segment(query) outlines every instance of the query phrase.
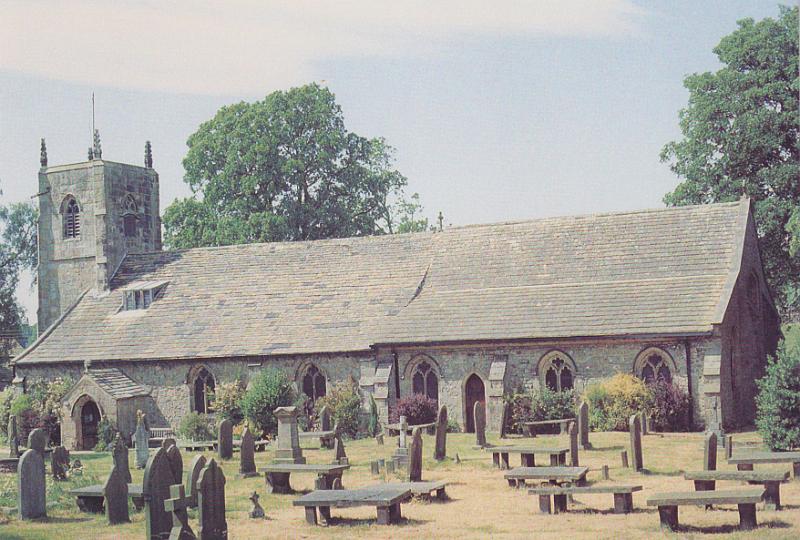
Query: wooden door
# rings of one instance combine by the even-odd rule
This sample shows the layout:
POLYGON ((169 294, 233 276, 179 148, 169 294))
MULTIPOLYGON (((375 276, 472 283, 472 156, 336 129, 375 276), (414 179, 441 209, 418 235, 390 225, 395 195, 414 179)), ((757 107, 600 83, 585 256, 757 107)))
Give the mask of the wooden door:
POLYGON ((472 433, 475 431, 474 416, 474 403, 481 402, 485 408, 485 391, 483 382, 479 376, 472 374, 467 380, 465 387, 466 420, 465 431, 472 433))
POLYGON ((92 450, 96 445, 98 441, 98 425, 100 418, 99 409, 94 401, 89 401, 83 405, 81 412, 81 429, 82 437, 81 446, 83 450, 92 450))

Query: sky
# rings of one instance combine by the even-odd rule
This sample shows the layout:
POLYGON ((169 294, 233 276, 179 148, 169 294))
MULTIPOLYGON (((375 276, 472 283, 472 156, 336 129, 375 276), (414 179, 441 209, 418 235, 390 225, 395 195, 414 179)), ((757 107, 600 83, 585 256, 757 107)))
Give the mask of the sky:
MULTIPOLYGON (((279 2, 267 0, 128 0, 106 1, 0 0, 0 200, 3 204, 26 200, 36 193, 40 138, 46 138, 50 165, 83 161, 91 142, 92 92, 105 160, 142 164, 145 140, 152 140, 154 165, 160 176, 161 209, 191 192, 182 179, 187 137, 224 105, 261 99, 271 92, 313 82, 330 87, 343 110, 347 129, 366 137, 383 137, 395 148, 396 168, 408 178, 408 193, 418 192, 429 219, 442 212, 446 226, 657 207, 680 180, 658 158, 664 144, 680 137, 678 113, 689 97, 681 82, 686 75, 720 68, 713 49, 722 37, 735 30, 737 19, 779 16, 776 1, 710 0, 645 2, 632 0, 438 0, 356 0, 279 2)), ((18 294, 31 320, 35 320, 36 300, 27 275, 18 294)))

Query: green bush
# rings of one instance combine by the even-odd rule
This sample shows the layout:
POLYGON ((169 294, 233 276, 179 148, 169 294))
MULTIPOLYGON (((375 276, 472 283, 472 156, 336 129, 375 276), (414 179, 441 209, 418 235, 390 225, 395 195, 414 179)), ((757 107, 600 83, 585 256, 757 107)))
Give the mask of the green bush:
POLYGON ((358 434, 360 422, 361 404, 361 398, 358 389, 358 384, 351 380, 332 385, 326 396, 317 400, 315 404, 315 410, 318 415, 323 406, 327 406, 330 413, 333 424, 339 426, 340 433, 354 437, 358 434))
POLYGON ((118 432, 116 426, 107 418, 103 418, 98 422, 97 429, 97 435, 98 439, 94 451, 99 452, 110 450, 112 444, 118 432))
POLYGON ((800 447, 800 344, 791 344, 781 341, 774 357, 770 357, 764 377, 757 381, 759 392, 756 398, 757 410, 756 425, 765 443, 773 450, 787 450, 800 447))
POLYGON ((184 416, 180 423, 178 431, 178 435, 182 438, 194 441, 208 441, 216 438, 216 425, 213 418, 206 415, 195 412, 191 412, 184 416))
POLYGON ((238 381, 224 383, 226 382, 219 383, 216 387, 212 399, 212 408, 216 415, 220 419, 228 419, 235 425, 241 424, 244 418, 240 404, 243 397, 246 391, 245 385, 238 381))
POLYGON ((377 435, 380 429, 380 425, 378 413, 377 405, 372 394, 370 394, 370 409, 369 414, 368 429, 369 435, 373 437, 377 435))
POLYGON ((244 417, 257 434, 263 437, 269 435, 274 435, 277 430, 277 420, 272 412, 279 407, 293 405, 295 397, 291 382, 283 372, 274 368, 265 368, 255 379, 250 389, 246 391, 240 402, 240 406, 244 417))
POLYGON ((448 419, 447 426, 447 430, 446 428, 447 433, 460 433, 461 431, 460 425, 459 425, 457 421, 452 419, 448 419))
POLYGON ((533 421, 554 420, 569 418, 574 418, 576 415, 576 396, 574 390, 554 391, 544 388, 533 393, 531 397, 531 416, 533 421))
POLYGON ((2 434, 2 438, 7 441, 7 432, 9 421, 11 414, 11 406, 15 396, 15 391, 10 387, 0 392, 0 434, 2 434))
POLYGON ((531 394, 518 391, 516 393, 504 395, 504 400, 508 408, 508 415, 506 419, 506 432, 519 434, 526 433, 522 422, 527 422, 532 420, 531 403, 531 394))
POLYGON ((593 431, 627 431, 630 416, 642 411, 651 411, 653 407, 653 395, 651 389, 640 379, 630 374, 619 373, 608 379, 588 385, 584 393, 584 398, 589 406, 589 414, 590 426, 593 431))

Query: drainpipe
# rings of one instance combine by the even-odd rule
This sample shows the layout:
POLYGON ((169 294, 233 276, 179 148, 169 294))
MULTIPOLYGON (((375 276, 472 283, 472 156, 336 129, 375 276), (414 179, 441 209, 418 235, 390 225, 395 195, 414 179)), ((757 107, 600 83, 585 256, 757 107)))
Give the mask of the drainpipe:
POLYGON ((686 363, 688 391, 690 401, 689 416, 689 425, 692 430, 694 427, 694 405, 695 397, 692 388, 692 375, 691 352, 691 347, 690 342, 687 338, 684 342, 686 363))

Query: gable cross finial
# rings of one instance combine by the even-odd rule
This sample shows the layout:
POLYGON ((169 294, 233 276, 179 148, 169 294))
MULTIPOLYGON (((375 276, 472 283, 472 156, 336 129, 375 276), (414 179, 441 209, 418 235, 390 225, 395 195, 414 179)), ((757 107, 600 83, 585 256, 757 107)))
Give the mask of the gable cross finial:
POLYGON ((47 167, 48 161, 47 151, 46 146, 45 139, 43 138, 41 139, 40 156, 40 164, 42 168, 47 167))
POLYGON ((145 144, 144 164, 146 168, 153 168, 152 150, 150 141, 148 140, 145 144))
POLYGON ((443 213, 440 211, 438 215, 439 231, 443 231, 443 213))

